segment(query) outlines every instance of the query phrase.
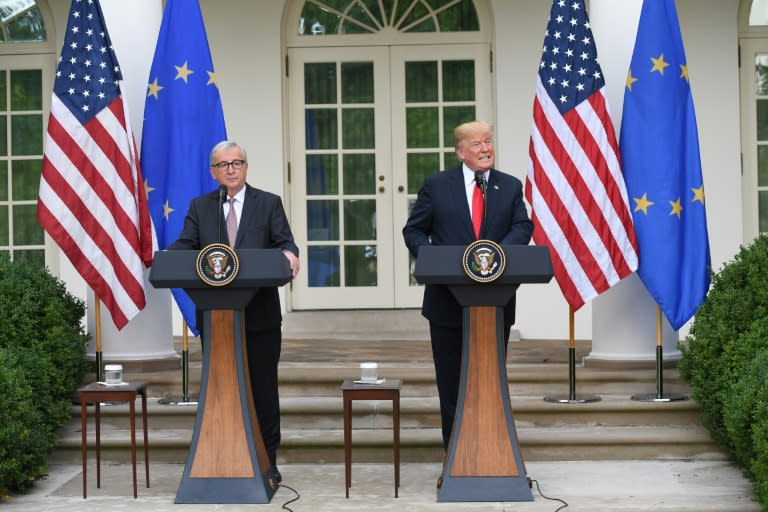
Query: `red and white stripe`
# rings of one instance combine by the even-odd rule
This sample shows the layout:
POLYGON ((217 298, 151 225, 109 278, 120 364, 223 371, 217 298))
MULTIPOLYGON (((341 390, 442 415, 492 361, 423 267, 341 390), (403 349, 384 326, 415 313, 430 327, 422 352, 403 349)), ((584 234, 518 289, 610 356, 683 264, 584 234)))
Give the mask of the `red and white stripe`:
POLYGON ((145 307, 144 269, 151 265, 155 243, 134 139, 121 95, 83 126, 57 96, 53 94, 45 146, 37 213, 39 222, 55 241, 110 312, 115 326, 120 329, 145 307))
POLYGON ((569 305, 575 310, 637 269, 638 263, 637 244, 614 133, 603 88, 563 115, 553 103, 539 78, 537 84, 529 149, 529 163, 525 194, 531 206, 534 225, 533 238, 535 244, 549 246, 556 278, 569 305))

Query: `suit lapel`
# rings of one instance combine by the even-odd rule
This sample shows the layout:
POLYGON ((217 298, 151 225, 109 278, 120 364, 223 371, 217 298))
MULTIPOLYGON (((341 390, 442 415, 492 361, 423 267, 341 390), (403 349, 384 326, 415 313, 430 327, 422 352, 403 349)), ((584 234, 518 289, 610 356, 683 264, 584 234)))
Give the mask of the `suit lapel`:
POLYGON ((451 191, 452 199, 455 205, 464 205, 457 208, 457 212, 460 218, 460 221, 467 231, 474 237, 474 230, 466 194, 466 186, 464 182, 464 176, 462 166, 460 165, 444 172, 450 173, 450 182, 449 186, 451 191))
POLYGON ((237 235, 235 243, 235 247, 239 246, 243 239, 253 216, 253 212, 256 206, 257 201, 256 197, 257 195, 252 187, 246 184, 246 188, 240 222, 239 222, 237 235))

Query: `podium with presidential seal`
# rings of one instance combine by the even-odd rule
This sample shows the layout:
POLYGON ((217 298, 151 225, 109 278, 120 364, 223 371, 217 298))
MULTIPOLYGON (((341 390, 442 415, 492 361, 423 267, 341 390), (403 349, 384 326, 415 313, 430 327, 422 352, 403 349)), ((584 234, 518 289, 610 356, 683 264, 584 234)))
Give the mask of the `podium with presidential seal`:
POLYGON ((277 488, 260 431, 250 389, 245 343, 244 309, 259 288, 281 286, 290 280, 291 274, 288 262, 280 249, 243 249, 236 252, 224 244, 212 244, 200 250, 181 250, 156 252, 148 280, 157 288, 183 288, 204 314, 203 333, 205 344, 199 401, 191 445, 181 481, 174 503, 219 503, 223 504, 269 503, 277 488))
POLYGON ((452 433, 438 486, 438 502, 493 501, 529 501, 533 500, 517 437, 510 401, 506 367, 506 351, 503 329, 503 309, 521 283, 548 283, 553 273, 548 247, 539 246, 501 246, 489 240, 479 240, 467 246, 423 246, 419 248, 414 274, 419 283, 446 285, 463 308, 463 333, 462 366, 458 401, 452 433))

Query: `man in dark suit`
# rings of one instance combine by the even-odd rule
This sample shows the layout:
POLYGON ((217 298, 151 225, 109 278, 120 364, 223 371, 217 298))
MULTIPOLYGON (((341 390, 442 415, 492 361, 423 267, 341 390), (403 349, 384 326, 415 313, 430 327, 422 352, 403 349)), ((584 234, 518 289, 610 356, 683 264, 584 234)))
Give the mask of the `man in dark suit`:
MULTIPOLYGON (((411 253, 416 256, 421 245, 452 245, 465 246, 481 238, 509 245, 527 245, 531 239, 532 228, 523 199, 522 183, 516 178, 493 168, 495 157, 491 126, 485 122, 474 121, 457 126, 454 131, 455 151, 462 164, 430 176, 425 180, 403 231, 405 242, 411 253), (484 179, 487 184, 485 200, 476 189, 478 179, 484 179)), ((462 309, 447 287, 438 285, 425 285, 422 313, 429 321, 431 341, 440 403, 444 449, 448 448, 457 404, 461 369, 462 337, 462 309)), ((504 309, 505 338, 508 342, 511 326, 514 322, 515 302, 514 296, 504 309)))
MULTIPOLYGON (((223 206, 218 190, 199 196, 191 201, 180 237, 167 249, 200 249, 212 243, 227 243, 235 249, 250 248, 281 248, 287 259, 294 278, 299 271, 298 248, 295 244, 281 200, 278 196, 252 187, 246 183, 248 164, 245 150, 235 142, 222 141, 213 148, 210 158, 210 171, 213 178, 221 185, 226 187, 226 196, 223 206)), ((276 452, 280 442, 280 417, 278 383, 278 365, 281 347, 281 309, 277 287, 266 287, 259 289, 245 310, 247 356, 253 399, 266 450, 279 482, 281 478, 276 466, 276 452)))

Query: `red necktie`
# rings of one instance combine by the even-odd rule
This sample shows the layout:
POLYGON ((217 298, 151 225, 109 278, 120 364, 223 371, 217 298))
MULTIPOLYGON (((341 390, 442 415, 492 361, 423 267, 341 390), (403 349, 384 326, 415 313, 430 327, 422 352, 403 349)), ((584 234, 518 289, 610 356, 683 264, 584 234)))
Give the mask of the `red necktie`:
POLYGON ((484 198, 482 192, 479 187, 475 185, 472 198, 472 222, 475 234, 479 240, 484 211, 484 198))

